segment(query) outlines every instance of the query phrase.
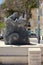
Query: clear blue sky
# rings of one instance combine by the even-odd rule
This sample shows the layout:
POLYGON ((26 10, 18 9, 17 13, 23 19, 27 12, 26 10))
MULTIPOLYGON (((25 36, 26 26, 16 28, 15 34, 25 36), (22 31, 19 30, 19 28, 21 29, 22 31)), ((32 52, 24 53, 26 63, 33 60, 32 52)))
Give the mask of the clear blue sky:
POLYGON ((0 0, 0 5, 2 2, 2 0, 0 0))

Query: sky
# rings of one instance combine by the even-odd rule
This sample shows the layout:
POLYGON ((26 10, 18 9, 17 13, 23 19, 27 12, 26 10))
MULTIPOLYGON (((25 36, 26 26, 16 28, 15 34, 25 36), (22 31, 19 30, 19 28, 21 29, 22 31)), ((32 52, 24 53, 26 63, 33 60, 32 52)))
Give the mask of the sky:
POLYGON ((0 5, 2 2, 2 0, 0 0, 0 5))

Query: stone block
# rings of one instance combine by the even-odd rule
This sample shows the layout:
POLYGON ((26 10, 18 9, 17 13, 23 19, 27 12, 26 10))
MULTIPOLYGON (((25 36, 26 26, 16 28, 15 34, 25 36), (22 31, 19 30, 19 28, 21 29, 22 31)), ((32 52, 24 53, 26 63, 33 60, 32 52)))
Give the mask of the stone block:
POLYGON ((28 51, 28 65, 41 65, 41 49, 39 48, 29 48, 28 51))
POLYGON ((0 62, 2 62, 4 64, 14 64, 15 65, 16 62, 18 64, 19 63, 23 64, 21 63, 25 64, 24 63, 26 64, 28 61, 27 57, 19 56, 3 56, 5 57, 0 57, 0 62))

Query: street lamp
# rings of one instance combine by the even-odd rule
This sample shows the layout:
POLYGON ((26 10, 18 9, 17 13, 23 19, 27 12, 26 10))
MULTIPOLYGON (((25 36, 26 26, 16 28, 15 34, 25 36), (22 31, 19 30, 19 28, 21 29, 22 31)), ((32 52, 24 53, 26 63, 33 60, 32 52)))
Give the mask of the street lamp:
POLYGON ((38 42, 40 45, 40 17, 39 6, 39 0, 37 0, 37 10, 38 22, 37 21, 38 25, 38 42))

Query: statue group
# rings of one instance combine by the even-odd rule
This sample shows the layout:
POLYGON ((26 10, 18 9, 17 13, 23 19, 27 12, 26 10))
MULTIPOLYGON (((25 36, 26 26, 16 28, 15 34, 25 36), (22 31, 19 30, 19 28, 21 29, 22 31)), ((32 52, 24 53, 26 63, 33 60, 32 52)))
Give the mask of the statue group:
POLYGON ((4 40, 6 45, 29 45, 30 44, 29 39, 28 33, 25 26, 26 24, 26 15, 24 15, 24 17, 21 16, 17 13, 19 12, 16 12, 14 13, 6 19, 5 24, 6 22, 6 27, 4 33, 4 40))

